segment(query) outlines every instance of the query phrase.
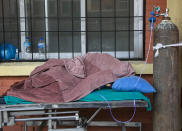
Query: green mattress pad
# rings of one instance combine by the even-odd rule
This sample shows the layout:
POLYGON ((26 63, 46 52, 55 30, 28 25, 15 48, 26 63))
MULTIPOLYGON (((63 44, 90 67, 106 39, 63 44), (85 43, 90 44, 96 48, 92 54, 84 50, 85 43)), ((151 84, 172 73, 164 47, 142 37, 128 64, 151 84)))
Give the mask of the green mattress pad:
POLYGON ((102 89, 100 90, 96 90, 91 93, 88 95, 80 99, 79 101, 91 102, 94 101, 114 101, 129 100, 143 100, 148 102, 148 104, 147 111, 151 111, 151 103, 149 98, 145 96, 140 92, 121 92, 110 89, 102 89))
MULTIPOLYGON (((78 101, 88 102, 97 101, 112 101, 129 100, 143 100, 148 102, 148 105, 147 110, 149 111, 151 110, 151 106, 150 99, 142 94, 143 93, 137 92, 123 92, 115 91, 111 89, 99 89, 101 90, 96 90, 92 92, 86 96, 82 98, 79 100, 78 101)), ((32 104, 33 102, 28 101, 12 96, 5 96, 5 100, 6 104, 10 105, 15 104, 32 104)))

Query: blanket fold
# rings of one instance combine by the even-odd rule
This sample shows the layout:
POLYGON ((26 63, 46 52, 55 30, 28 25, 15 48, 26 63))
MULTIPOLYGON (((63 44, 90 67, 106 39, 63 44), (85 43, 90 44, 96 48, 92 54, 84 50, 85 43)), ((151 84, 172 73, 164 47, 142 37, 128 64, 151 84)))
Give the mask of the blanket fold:
POLYGON ((17 82, 11 86, 11 89, 7 93, 7 95, 17 97, 28 101, 46 103, 60 103, 78 100, 79 99, 85 96, 97 88, 104 85, 108 83, 114 82, 116 79, 121 77, 126 76, 134 75, 135 73, 131 66, 128 62, 122 62, 107 54, 91 53, 84 56, 71 59, 50 59, 44 64, 40 66, 35 68, 27 79, 21 82, 17 82))

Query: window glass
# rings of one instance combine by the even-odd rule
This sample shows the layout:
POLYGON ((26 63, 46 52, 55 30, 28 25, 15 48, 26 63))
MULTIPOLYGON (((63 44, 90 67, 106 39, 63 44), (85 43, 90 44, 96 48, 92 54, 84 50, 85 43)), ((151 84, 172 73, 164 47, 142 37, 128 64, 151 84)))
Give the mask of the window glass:
POLYGON ((117 58, 122 59, 143 59, 143 32, 144 26, 143 22, 144 18, 143 13, 143 0, 134 1, 136 0, 0 0, 0 43, 7 42, 13 45, 19 50, 20 57, 22 53, 25 39, 28 36, 31 43, 31 52, 34 59, 28 59, 32 61, 37 59, 38 47, 37 46, 41 36, 45 45, 45 58, 69 58, 89 52, 97 52, 108 53, 117 58))

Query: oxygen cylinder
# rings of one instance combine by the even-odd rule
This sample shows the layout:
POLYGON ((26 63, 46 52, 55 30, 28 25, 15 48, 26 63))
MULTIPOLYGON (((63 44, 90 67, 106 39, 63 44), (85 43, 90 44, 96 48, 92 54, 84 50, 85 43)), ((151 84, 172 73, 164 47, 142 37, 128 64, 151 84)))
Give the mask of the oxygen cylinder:
MULTIPOLYGON (((154 115, 153 130, 156 131, 180 131, 180 97, 179 76, 179 47, 167 47, 169 48, 164 48, 159 50, 159 55, 158 57, 154 57, 153 66, 154 66, 153 70, 154 86, 156 88, 157 92, 154 96, 154 115)), ((179 42, 179 33, 178 29, 176 25, 172 23, 169 17, 165 17, 160 24, 158 24, 156 28, 154 30, 154 46, 158 43, 162 43, 163 45, 174 44, 179 42)))

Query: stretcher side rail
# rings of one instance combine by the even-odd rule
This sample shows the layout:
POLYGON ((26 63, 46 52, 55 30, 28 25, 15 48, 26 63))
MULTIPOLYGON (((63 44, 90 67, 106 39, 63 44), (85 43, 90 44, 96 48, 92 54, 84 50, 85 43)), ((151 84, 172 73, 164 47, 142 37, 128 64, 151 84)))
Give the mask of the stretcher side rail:
MULTIPOLYGON (((70 119, 75 120, 76 124, 76 128, 74 129, 80 129, 80 131, 86 131, 88 125, 89 126, 94 126, 94 125, 98 126, 98 123, 100 126, 104 126, 104 123, 97 122, 95 123, 92 121, 95 117, 100 111, 102 109, 107 109, 109 104, 111 108, 120 108, 133 107, 134 105, 134 101, 132 100, 124 100, 122 101, 109 101, 108 103, 104 101, 85 102, 75 101, 77 102, 59 103, 53 103, 55 104, 45 103, 26 104, 8 105, 0 105, 0 131, 2 131, 2 127, 4 126, 15 125, 17 121, 24 121, 25 125, 24 131, 25 130, 26 131, 26 127, 31 125, 27 123, 32 123, 37 122, 41 123, 46 120, 47 122, 48 128, 49 126, 48 131, 51 131, 55 129, 51 126, 59 121, 65 122, 64 121, 70 122, 69 121, 70 119), (88 108, 97 109, 95 113, 85 122, 82 118, 79 118, 79 111, 75 111, 54 112, 56 109, 56 111, 62 109, 81 109, 84 108, 88 108), (45 115, 42 117, 38 117, 34 118, 28 117, 29 115, 45 115), (18 116, 28 116, 24 119, 16 118, 18 116), (63 118, 59 116, 60 117, 55 116, 58 114, 63 114, 63 118), (72 115, 68 116, 67 116, 70 112, 71 114, 72 115), (66 115, 65 117, 64 115, 65 113, 66 115)), ((148 102, 143 100, 136 100, 135 103, 136 103, 136 107, 147 108, 148 106, 148 102)), ((110 125, 113 126, 117 126, 115 125, 121 126, 123 130, 127 130, 126 129, 127 124, 119 124, 115 123, 115 124, 111 122, 110 125)), ((133 122, 137 126, 133 126, 133 123, 128 123, 130 127, 139 127, 141 131, 141 126, 142 126, 141 122, 133 122)), ((109 125, 105 122, 105 126, 109 125)), ((61 129, 57 130, 59 131, 60 130, 61 131, 61 129)))
MULTIPOLYGON (((110 101, 107 103, 104 101, 86 102, 77 102, 59 103, 54 103, 52 104, 48 103, 44 103, 26 104, 8 105, 1 105, 0 107, 0 111, 17 111, 30 110, 34 110, 51 109, 57 109, 61 108, 61 109, 78 108, 107 108, 109 102, 110 107, 113 108, 118 108, 133 107, 134 105, 134 104, 133 100, 124 100, 122 101, 110 101)), ((136 103, 136 107, 148 107, 148 105, 147 101, 141 100, 136 100, 135 103, 136 103)))

